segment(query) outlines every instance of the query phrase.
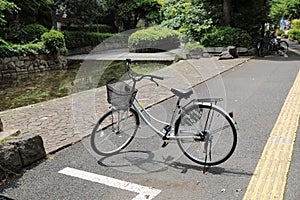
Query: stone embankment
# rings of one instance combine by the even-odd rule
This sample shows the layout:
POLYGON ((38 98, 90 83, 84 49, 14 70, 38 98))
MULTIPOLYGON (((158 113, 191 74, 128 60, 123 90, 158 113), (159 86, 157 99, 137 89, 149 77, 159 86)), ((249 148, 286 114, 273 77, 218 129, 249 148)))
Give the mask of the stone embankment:
POLYGON ((0 80, 3 79, 7 79, 16 78, 22 76, 26 76, 30 73, 40 72, 45 71, 56 69, 62 69, 67 68, 66 61, 61 56, 53 54, 54 55, 43 55, 21 56, 16 56, 10 57, 0 58, 0 80))

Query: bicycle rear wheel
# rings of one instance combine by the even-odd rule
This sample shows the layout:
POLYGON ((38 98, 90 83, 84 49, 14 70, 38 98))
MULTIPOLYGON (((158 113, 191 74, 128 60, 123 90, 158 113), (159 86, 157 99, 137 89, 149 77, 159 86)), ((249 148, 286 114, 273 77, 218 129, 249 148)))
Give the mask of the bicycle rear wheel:
POLYGON ((263 57, 266 55, 267 55, 268 51, 268 47, 266 43, 261 43, 258 49, 258 56, 263 57))
POLYGON ((288 43, 285 41, 280 41, 279 44, 279 50, 283 52, 282 53, 286 54, 288 51, 288 43))
POLYGON ((90 139, 92 149, 98 154, 106 156, 115 154, 123 149, 131 142, 135 135, 139 125, 139 119, 137 114, 134 109, 130 108, 131 109, 119 109, 115 110, 113 109, 109 111, 99 119, 97 123, 94 127, 91 136, 91 141, 90 139))
POLYGON ((216 106, 207 104, 197 104, 189 107, 185 110, 176 122, 175 127, 175 134, 178 138, 177 139, 178 144, 184 155, 193 161, 199 164, 208 166, 217 165, 227 160, 234 152, 237 142, 237 133, 234 122, 227 113, 226 113, 220 108, 216 106))

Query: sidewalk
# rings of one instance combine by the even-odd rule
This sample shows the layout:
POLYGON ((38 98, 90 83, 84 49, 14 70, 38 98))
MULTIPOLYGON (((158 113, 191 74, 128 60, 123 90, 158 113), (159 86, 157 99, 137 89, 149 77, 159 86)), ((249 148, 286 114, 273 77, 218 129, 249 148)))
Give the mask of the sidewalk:
MULTIPOLYGON (((17 129, 21 131, 21 134, 27 134, 40 135, 43 139, 45 148, 47 153, 53 153, 67 146, 79 141, 84 137, 90 134, 92 129, 98 118, 108 110, 109 106, 106 102, 106 94, 105 87, 102 87, 70 95, 66 97, 32 105, 11 110, 0 112, 0 115, 4 123, 4 129, 17 129)), ((161 76, 166 77, 165 80, 158 82, 163 86, 161 90, 158 87, 158 94, 152 98, 143 102, 144 105, 149 106, 161 101, 172 96, 168 89, 172 87, 185 88, 192 87, 232 68, 248 61, 251 57, 244 57, 228 60, 221 60, 220 62, 216 56, 211 58, 202 58, 198 60, 182 60, 168 67, 152 73, 161 76)), ((142 87, 138 94, 139 97, 148 96, 152 92, 151 88, 147 89, 147 83, 142 83, 138 86, 142 87)), ((171 57, 175 55, 165 54, 158 54, 162 60, 171 57)), ((109 55, 98 55, 92 59, 101 60, 109 55)), ((147 59, 152 60, 160 58, 154 58, 148 57, 152 54, 147 54, 147 59)), ((133 59, 139 60, 138 54, 133 59)))

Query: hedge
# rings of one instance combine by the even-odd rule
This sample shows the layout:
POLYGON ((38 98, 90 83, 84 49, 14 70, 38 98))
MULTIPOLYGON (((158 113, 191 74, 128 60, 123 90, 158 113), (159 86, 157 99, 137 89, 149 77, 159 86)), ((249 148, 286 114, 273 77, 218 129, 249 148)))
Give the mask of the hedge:
POLYGON ((10 45, 8 44, 4 45, 0 45, 0 57, 2 58, 16 56, 25 56, 41 54, 46 54, 50 53, 45 47, 43 42, 38 42, 40 43, 32 43, 23 45, 17 44, 10 45))
POLYGON ((203 45, 207 47, 225 47, 233 45, 239 47, 252 47, 253 45, 252 37, 245 31, 241 29, 237 28, 227 27, 217 27, 219 28, 214 28, 210 33, 204 34, 200 42, 203 45))
POLYGON ((44 33, 41 37, 41 42, 24 44, 11 44, 1 39, 0 48, 0 57, 2 58, 6 57, 19 56, 25 56, 41 54, 49 54, 59 52, 66 52, 64 37, 61 32, 55 31, 56 30, 51 30, 51 31, 44 33))
POLYGON ((135 33, 131 34, 128 40, 128 47, 132 50, 153 49, 157 49, 165 51, 168 50, 174 49, 178 47, 180 43, 179 36, 180 38, 180 33, 174 30, 172 30, 165 28, 159 28, 153 27, 155 28, 150 28, 142 30, 136 31, 135 33))
POLYGON ((89 46, 96 46, 102 42, 106 39, 113 36, 115 34, 109 33, 99 33, 93 32, 73 31, 63 31, 64 36, 66 43, 66 45, 67 49, 71 49, 89 46))

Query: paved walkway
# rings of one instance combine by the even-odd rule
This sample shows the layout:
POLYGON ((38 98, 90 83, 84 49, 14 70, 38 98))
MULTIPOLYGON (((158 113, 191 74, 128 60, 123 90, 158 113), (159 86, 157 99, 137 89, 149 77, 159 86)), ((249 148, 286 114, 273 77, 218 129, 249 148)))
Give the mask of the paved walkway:
MULTIPOLYGON (((78 142, 84 137, 90 134, 93 126, 97 120, 109 107, 106 101, 106 94, 105 87, 92 89, 74 94, 66 97, 32 105, 11 110, 0 112, 1 117, 4 122, 4 129, 17 129, 21 131, 21 134, 27 134, 40 135, 43 139, 45 148, 47 153, 52 153, 71 144, 78 142)), ((241 57, 236 59, 219 61, 216 57, 210 58, 202 58, 198 60, 182 60, 168 67, 153 73, 167 78, 159 83, 164 87, 157 87, 156 95, 151 95, 154 97, 142 102, 147 106, 154 104, 172 96, 168 88, 175 87, 181 88, 194 86, 206 80, 216 76, 236 66, 248 61, 251 57, 241 57)), ((138 94, 141 99, 153 93, 151 87, 147 88, 147 82, 139 84, 140 89, 138 94)), ((176 57, 176 53, 166 54, 161 53, 155 55, 163 58, 176 57)), ((94 55, 93 60, 100 60, 109 56, 107 55, 94 55)), ((80 79, 89 79, 89 77, 83 77, 79 75, 80 79)), ((147 54, 148 60, 154 60, 148 57, 152 54, 147 54)), ((75 87, 80 87, 81 85, 77 85, 75 80, 75 87)), ((160 59, 156 57, 157 61, 160 59)), ((141 53, 139 56, 143 56, 141 53)))

